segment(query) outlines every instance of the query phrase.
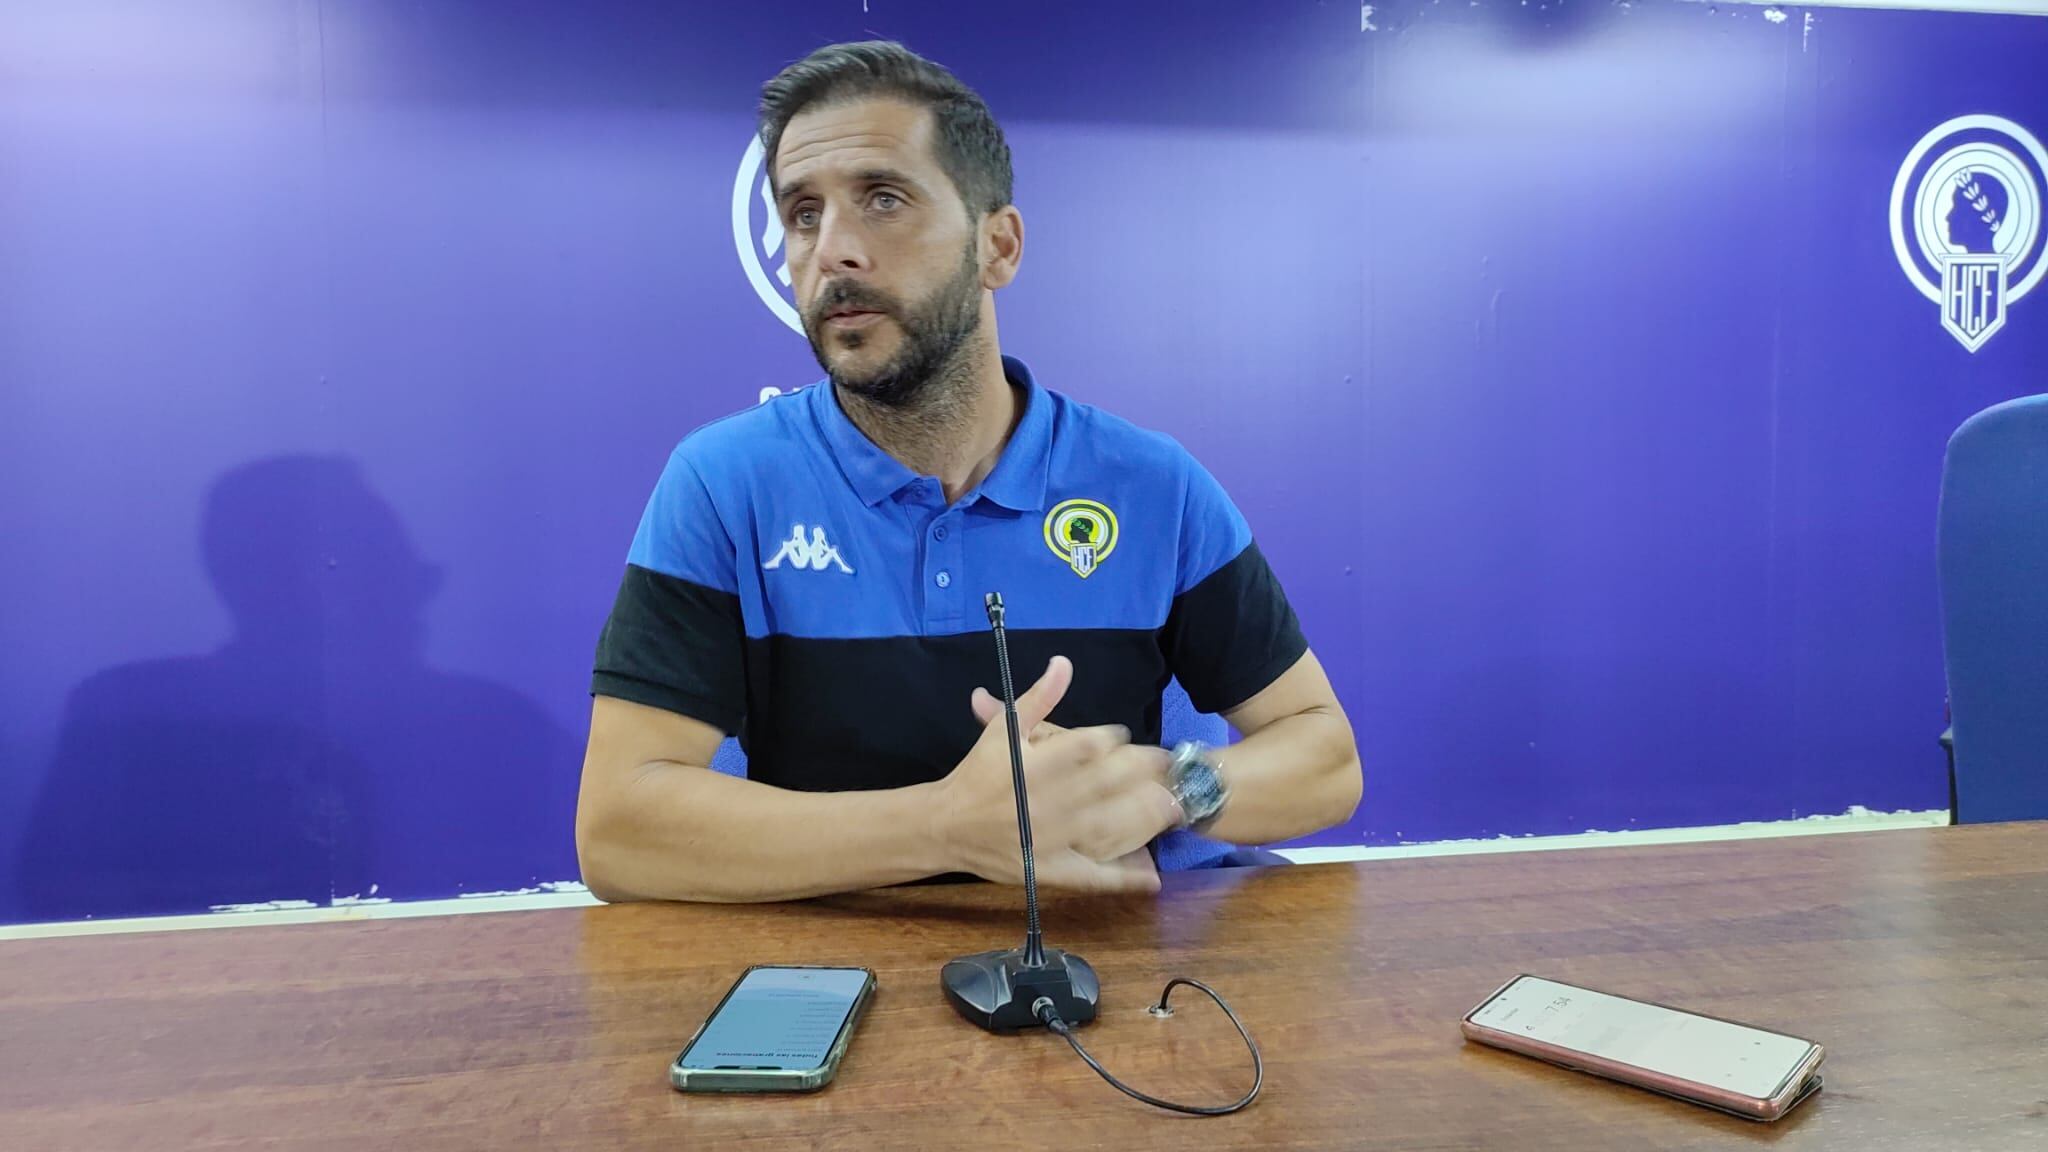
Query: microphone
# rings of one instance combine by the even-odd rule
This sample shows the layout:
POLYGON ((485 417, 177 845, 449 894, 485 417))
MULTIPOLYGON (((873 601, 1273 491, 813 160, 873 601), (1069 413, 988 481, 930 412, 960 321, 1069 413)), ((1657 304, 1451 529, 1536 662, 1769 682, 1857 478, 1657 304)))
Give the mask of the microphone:
POLYGON ((1081 957, 1042 945, 1030 819, 1013 679, 1007 649, 1004 606, 1000 593, 989 592, 984 600, 995 641, 1007 730, 1025 885, 1027 931, 1024 947, 967 955, 946 963, 941 972, 941 984, 950 1002, 963 1017, 988 1031, 1012 1031, 1043 1024, 1047 1014, 1071 1026, 1085 1023, 1096 1017, 1100 986, 1093 968, 1081 957))

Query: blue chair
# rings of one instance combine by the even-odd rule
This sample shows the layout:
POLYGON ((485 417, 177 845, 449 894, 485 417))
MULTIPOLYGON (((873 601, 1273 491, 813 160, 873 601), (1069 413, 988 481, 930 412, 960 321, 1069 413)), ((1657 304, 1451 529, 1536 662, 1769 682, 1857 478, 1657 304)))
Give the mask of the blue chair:
MULTIPOLYGON (((1290 863, 1285 858, 1264 849, 1244 848, 1184 831, 1170 831, 1151 845, 1155 861, 1162 871, 1178 871, 1227 866, 1264 866, 1290 863)), ((1220 716, 1199 712, 1177 680, 1170 682, 1162 695, 1162 741, 1168 748, 1182 741, 1196 740, 1220 747, 1229 741, 1229 725, 1220 716)), ((722 743, 713 758, 711 769, 730 776, 746 776, 746 758, 736 739, 729 738, 722 743)))
POLYGON ((2048 818, 2048 394, 2001 403, 1972 417, 1950 438, 1942 476, 1937 547, 1947 676, 1952 716, 1952 820, 1978 822, 2048 818))

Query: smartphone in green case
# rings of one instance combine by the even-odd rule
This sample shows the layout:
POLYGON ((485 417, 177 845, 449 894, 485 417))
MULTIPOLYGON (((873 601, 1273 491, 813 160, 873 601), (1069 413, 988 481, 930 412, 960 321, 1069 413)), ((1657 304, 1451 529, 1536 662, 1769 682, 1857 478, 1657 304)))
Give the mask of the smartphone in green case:
POLYGON ((818 1090, 833 1081, 853 1034, 878 986, 873 972, 864 968, 756 965, 744 971, 670 1066, 670 1082, 683 1092, 797 1092, 818 1090))

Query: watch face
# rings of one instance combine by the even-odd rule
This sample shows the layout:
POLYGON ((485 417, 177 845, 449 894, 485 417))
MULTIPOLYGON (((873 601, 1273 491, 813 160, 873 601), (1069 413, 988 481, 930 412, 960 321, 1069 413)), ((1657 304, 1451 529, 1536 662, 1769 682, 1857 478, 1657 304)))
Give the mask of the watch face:
POLYGON ((1212 767, 1205 763, 1198 762, 1189 766, 1181 777, 1181 787, 1177 790, 1190 823, 1196 824, 1212 815, 1220 808, 1223 798, 1220 780, 1212 767))

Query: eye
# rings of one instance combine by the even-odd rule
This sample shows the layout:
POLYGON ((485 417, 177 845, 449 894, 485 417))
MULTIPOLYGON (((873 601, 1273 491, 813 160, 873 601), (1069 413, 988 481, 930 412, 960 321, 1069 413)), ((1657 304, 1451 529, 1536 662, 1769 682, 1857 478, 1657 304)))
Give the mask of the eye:
POLYGON ((791 221, 796 227, 807 230, 817 227, 819 220, 819 211, 815 205, 803 204, 794 209, 791 214, 791 221))
POLYGON ((877 210, 887 212, 893 211, 902 206, 902 202, 898 196, 892 192, 886 191, 879 191, 872 197, 871 203, 877 210))

